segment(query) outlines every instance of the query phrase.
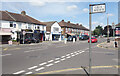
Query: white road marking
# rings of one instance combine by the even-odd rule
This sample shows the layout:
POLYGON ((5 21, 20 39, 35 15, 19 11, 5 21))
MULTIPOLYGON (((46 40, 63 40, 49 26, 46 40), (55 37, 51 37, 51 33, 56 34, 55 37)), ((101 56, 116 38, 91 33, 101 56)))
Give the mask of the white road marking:
POLYGON ((71 55, 69 54, 65 55, 67 56, 71 55))
POLYGON ((55 60, 49 60, 51 61, 47 61, 49 62, 53 62, 55 60))
POLYGON ((66 57, 64 56, 60 57, 62 58, 66 57))
POLYGON ((26 72, 28 73, 24 73, 27 74, 32 74, 32 72, 26 72))
POLYGON ((48 67, 54 65, 52 63, 45 66, 47 66, 48 67))
POLYGON ((55 61, 57 62, 53 62, 55 63, 59 63, 61 61, 55 61))
POLYGON ((72 52, 71 55, 73 54, 72 52))
POLYGON ((65 58, 72 58, 69 56, 67 57, 65 58))
POLYGON ((42 67, 40 68, 34 70, 37 71, 44 69, 44 67, 42 67))
POLYGON ((59 60, 61 58, 57 58, 54 60, 59 60))
POLYGON ((62 59, 60 60, 62 61, 66 60, 64 59, 66 58, 62 59))
POLYGON ((38 67, 39 66, 34 66, 27 69, 29 69, 30 70, 38 67))
POLYGON ((70 56, 74 56, 76 55, 72 55, 70 56))
POLYGON ((47 64, 47 62, 43 62, 45 63, 38 64, 41 66, 47 64))
POLYGON ((13 54, 3 54, 5 55, 0 55, 3 56, 9 56, 13 54))
POLYGON ((25 70, 21 70, 23 71, 19 71, 15 73, 12 74, 19 74, 25 72, 25 70))
POLYGON ((36 50, 31 50, 29 51, 24 51, 25 53, 28 52, 32 52, 36 50))

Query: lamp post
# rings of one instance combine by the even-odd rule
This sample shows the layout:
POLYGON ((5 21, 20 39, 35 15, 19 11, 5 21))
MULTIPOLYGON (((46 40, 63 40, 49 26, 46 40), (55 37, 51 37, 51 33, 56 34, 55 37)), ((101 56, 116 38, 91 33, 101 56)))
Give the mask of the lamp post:
POLYGON ((108 12, 107 14, 107 43, 110 43, 109 34, 110 33, 109 28, 109 23, 108 12))
POLYGON ((112 25, 113 33, 113 37, 115 40, 115 25, 113 21, 112 25))

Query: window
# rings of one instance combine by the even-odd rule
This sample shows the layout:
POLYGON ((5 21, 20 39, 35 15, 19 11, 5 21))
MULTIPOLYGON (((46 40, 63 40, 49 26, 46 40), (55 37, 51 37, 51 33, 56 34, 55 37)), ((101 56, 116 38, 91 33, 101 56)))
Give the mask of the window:
POLYGON ((14 24, 14 28, 16 28, 16 24, 14 24))
POLYGON ((37 26, 37 30, 38 29, 41 27, 37 26))
POLYGON ((10 27, 13 27, 13 22, 10 22, 10 27))

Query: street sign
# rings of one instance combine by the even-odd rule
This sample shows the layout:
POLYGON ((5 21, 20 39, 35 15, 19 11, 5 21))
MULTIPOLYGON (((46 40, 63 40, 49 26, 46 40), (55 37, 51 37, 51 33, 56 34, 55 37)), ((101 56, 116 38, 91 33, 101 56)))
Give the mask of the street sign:
POLYGON ((97 5, 93 5, 92 12, 93 13, 101 13, 106 11, 106 7, 105 4, 95 4, 97 5))

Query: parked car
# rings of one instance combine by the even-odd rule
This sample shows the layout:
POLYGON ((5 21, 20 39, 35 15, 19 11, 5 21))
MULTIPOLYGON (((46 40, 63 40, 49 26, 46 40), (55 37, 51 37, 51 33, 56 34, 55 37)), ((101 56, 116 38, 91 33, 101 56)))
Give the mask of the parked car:
MULTIPOLYGON (((28 43, 29 45, 31 43, 31 39, 29 38, 25 38, 24 40, 24 44, 28 43)), ((21 44, 23 44, 23 38, 21 38, 20 41, 21 44)))
POLYGON ((89 39, 89 36, 87 35, 81 35, 79 39, 80 40, 85 40, 89 39))
POLYGON ((39 43, 40 41, 40 40, 34 37, 33 37, 30 39, 32 43, 39 43))
MULTIPOLYGON (((91 43, 94 43, 98 41, 97 38, 93 37, 91 39, 91 43)), ((90 39, 88 39, 88 44, 90 41, 90 39)))
POLYGON ((76 36, 69 36, 67 39, 67 41, 73 41, 73 39, 74 37, 76 42, 77 38, 76 36))

